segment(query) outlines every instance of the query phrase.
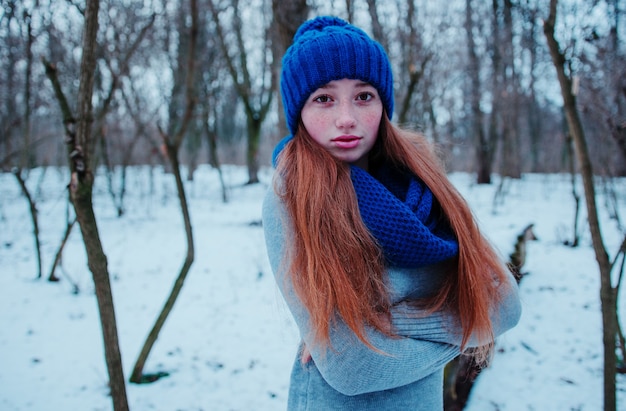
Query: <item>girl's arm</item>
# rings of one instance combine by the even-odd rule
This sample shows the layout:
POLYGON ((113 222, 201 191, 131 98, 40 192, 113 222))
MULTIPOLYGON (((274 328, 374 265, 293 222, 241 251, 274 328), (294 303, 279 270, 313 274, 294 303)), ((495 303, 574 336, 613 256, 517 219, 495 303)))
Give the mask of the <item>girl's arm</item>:
MULTIPOLYGON (((314 333, 310 324, 308 312, 301 303, 294 290, 291 281, 284 271, 284 246, 290 240, 282 220, 287 217, 281 202, 270 187, 263 206, 263 222, 269 259, 279 287, 286 301, 315 364, 327 382, 336 390, 346 395, 354 395, 389 389, 405 385, 421 379, 443 368, 445 364, 460 354, 459 347, 454 345, 420 339, 397 337, 389 337, 369 327, 366 333, 369 342, 381 352, 374 351, 361 342, 339 317, 331 324, 330 339, 330 347, 325 348, 315 344, 312 338, 314 333)), ((443 319, 437 318, 437 324, 443 319)))
MULTIPOLYGON (((462 338, 461 328, 457 317, 451 313, 444 310, 429 313, 425 310, 404 301, 395 305, 392 309, 392 323, 397 334, 407 337, 447 343, 460 346, 462 338)), ((521 315, 521 307, 518 286, 513 276, 509 274, 506 282, 499 286, 499 298, 490 313, 494 337, 499 336, 516 325, 521 315)), ((389 275, 393 278, 409 278, 418 279, 433 274, 427 273, 408 273, 397 270, 391 269, 389 275)), ((466 347, 474 347, 486 344, 490 340, 480 339, 476 335, 472 335, 466 347)), ((417 279, 417 292, 422 285, 417 279)))

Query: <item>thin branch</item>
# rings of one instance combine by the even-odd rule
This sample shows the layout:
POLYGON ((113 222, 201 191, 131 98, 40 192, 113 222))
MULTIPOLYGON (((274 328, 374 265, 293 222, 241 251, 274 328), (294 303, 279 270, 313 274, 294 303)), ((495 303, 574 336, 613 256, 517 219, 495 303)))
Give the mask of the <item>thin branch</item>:
POLYGON ((620 288, 624 272, 624 268, 626 257, 626 236, 625 236, 613 262, 611 264, 611 273, 620 256, 622 257, 622 260, 619 272, 617 284, 614 286, 618 293, 620 288))
POLYGON ((58 78, 57 69, 56 65, 50 62, 42 56, 42 62, 45 68, 46 75, 52 84, 55 95, 60 106, 61 112, 63 119, 63 123, 67 130, 68 124, 74 124, 76 120, 72 113, 72 111, 66 98, 59 80, 58 78))

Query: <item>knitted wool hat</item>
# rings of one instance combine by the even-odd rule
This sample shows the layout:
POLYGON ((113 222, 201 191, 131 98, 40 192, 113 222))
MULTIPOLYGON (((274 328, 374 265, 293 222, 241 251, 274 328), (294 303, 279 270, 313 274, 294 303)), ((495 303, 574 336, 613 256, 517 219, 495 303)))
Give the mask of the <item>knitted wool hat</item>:
POLYGON ((339 18, 325 16, 315 18, 302 24, 296 33, 292 44, 286 52, 282 61, 281 91, 288 127, 292 134, 296 131, 301 111, 309 95, 317 89, 331 81, 347 78, 365 81, 377 89, 388 117, 392 117, 394 104, 393 97, 393 80, 391 66, 387 55, 382 46, 360 29, 339 18))

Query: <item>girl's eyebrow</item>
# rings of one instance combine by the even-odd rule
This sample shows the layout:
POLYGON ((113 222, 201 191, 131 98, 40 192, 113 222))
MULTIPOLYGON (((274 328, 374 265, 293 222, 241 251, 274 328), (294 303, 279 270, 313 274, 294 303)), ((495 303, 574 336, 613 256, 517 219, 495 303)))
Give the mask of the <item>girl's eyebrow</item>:
MULTIPOLYGON (((355 87, 363 88, 368 87, 374 87, 374 86, 367 82, 363 82, 365 81, 357 83, 356 83, 355 87)), ((329 83, 328 83, 319 87, 321 89, 333 89, 337 87, 336 85, 331 82, 329 83)))

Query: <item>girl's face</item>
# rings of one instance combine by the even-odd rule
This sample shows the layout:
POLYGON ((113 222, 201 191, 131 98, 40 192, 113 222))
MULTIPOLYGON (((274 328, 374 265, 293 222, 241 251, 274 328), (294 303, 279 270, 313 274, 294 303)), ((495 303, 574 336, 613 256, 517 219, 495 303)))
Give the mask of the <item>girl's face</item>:
POLYGON ((307 131, 315 141, 330 152, 335 158, 367 169, 367 155, 376 141, 383 111, 382 102, 376 89, 372 86, 359 80, 343 79, 332 81, 316 90, 308 98, 301 112, 301 119, 307 131))

